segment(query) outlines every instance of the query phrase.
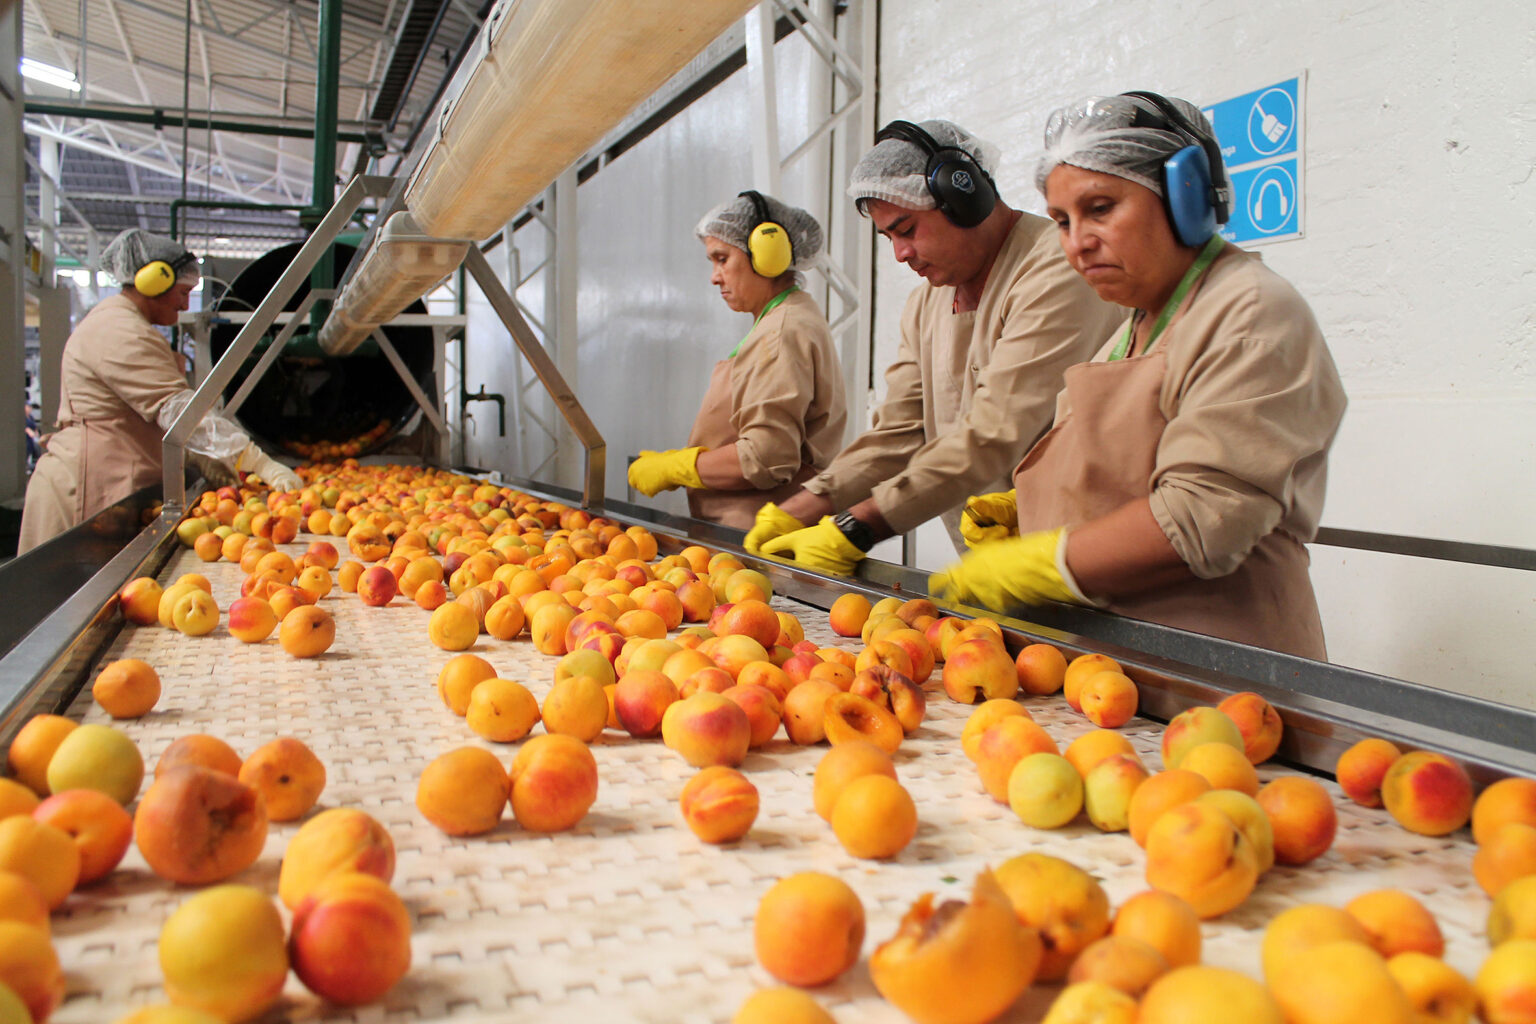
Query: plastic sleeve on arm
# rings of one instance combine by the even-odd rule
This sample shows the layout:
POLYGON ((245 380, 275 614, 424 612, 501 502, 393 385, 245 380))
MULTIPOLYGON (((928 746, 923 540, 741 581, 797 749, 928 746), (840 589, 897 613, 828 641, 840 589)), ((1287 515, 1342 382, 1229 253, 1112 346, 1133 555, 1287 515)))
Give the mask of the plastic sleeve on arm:
MULTIPOLYGON (((208 413, 195 427, 185 443, 188 450, 215 459, 233 469, 237 458, 250 442, 250 438, 229 419, 214 413, 208 413)), ((167 431, 180 413, 195 395, 191 390, 186 390, 167 399, 157 412, 157 423, 162 431, 167 431)))

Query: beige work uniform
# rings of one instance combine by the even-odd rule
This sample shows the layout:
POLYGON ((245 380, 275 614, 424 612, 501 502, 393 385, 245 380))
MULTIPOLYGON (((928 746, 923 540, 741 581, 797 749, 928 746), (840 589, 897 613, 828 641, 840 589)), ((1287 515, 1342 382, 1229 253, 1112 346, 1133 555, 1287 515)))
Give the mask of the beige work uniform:
POLYGON ((39 459, 27 487, 19 545, 23 553, 161 478, 163 432, 157 425, 157 414, 167 399, 189 388, 177 355, 128 298, 120 294, 103 300, 90 310, 68 338, 62 357, 58 431, 45 439, 46 450, 39 459))
POLYGON ((957 525, 967 495, 1007 489, 1007 472, 1048 427, 1065 368, 1088 359, 1103 337, 1125 318, 1125 310, 1101 301, 1064 259, 1054 222, 1024 212, 1005 240, 988 274, 977 310, 954 313, 955 287, 922 284, 909 296, 903 313, 898 356, 886 371, 887 393, 869 429, 844 449, 825 471, 806 483, 806 490, 824 496, 839 510, 871 497, 894 532, 902 533, 940 514, 959 552, 965 550, 957 525))
POLYGON ((1068 369, 1053 428, 1015 469, 1020 533, 1085 523, 1144 498, 1171 544, 1198 579, 1111 600, 1108 609, 1126 616, 1320 660, 1327 657, 1305 544, 1315 536, 1324 500, 1327 455, 1347 404, 1337 371, 1310 307, 1289 283, 1264 267, 1257 257, 1227 244, 1149 352, 1109 363, 1106 358, 1121 335, 1113 336, 1092 362, 1068 369))
POLYGON ((846 405, 840 368, 826 320, 810 295, 795 290, 757 322, 734 356, 717 362, 687 444, 712 449, 734 444, 744 478, 756 489, 732 490, 690 489, 688 495, 691 515, 741 529, 751 528, 757 510, 766 502, 781 502, 799 490, 801 484, 828 464, 841 446, 846 423, 846 405))

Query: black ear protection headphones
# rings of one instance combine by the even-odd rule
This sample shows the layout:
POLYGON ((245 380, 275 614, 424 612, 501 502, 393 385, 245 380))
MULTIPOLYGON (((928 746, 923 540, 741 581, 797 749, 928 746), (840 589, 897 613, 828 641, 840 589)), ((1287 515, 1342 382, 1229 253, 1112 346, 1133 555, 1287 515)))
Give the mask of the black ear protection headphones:
POLYGON ((776 278, 788 271, 793 261, 793 249, 789 234, 785 228, 771 218, 766 201, 760 193, 754 190, 740 192, 738 197, 747 197, 753 203, 756 223, 748 235, 747 249, 754 272, 766 278, 776 278))
POLYGON ((994 182, 969 153, 955 146, 940 145, 926 130, 911 122, 896 119, 877 132, 876 143, 890 139, 906 141, 922 149, 928 156, 925 173, 927 187, 938 208, 952 224, 969 229, 982 223, 995 207, 998 197, 994 182))
POLYGON ((137 271, 133 279, 133 286, 137 292, 148 297, 157 297, 168 291, 174 284, 181 269, 196 261, 196 257, 190 252, 185 252, 171 261, 159 260, 151 261, 137 271))
POLYGON ((1203 245, 1216 231, 1218 224, 1226 223, 1231 213, 1231 190, 1217 140, 1211 133, 1197 129, 1181 111, 1160 94, 1144 91, 1133 91, 1121 95, 1140 98, 1152 104, 1159 113, 1152 113, 1138 106, 1131 127, 1150 127, 1173 132, 1192 143, 1171 156, 1163 165, 1163 206, 1181 244, 1193 247, 1203 245))

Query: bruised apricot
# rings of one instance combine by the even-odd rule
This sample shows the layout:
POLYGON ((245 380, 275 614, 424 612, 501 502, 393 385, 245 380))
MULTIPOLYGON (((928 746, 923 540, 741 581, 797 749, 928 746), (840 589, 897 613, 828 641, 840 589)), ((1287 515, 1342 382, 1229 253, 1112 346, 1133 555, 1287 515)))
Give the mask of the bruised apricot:
POLYGON ((919 1024, 977 1024, 994 1019, 1011 1005, 1034 980, 1043 955, 1040 934, 1020 922, 1009 899, 990 871, 983 870, 976 880, 970 904, 949 900, 935 907, 933 893, 923 894, 905 914, 895 935, 875 949, 869 960, 870 976, 881 995, 919 1024))
POLYGON ((867 740, 889 753, 893 753, 899 748, 904 734, 901 724, 892 713, 863 697, 850 693, 838 693, 827 698, 824 708, 824 729, 827 740, 834 745, 858 739, 867 740))

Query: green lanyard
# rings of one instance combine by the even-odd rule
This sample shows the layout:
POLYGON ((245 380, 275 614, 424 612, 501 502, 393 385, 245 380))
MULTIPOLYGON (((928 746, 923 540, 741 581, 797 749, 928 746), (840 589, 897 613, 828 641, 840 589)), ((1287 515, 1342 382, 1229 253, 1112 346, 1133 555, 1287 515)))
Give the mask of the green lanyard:
MULTIPOLYGON (((1179 308, 1196 280, 1211 264, 1224 244, 1220 234, 1213 234, 1184 275, 1154 325, 1144 352, 1150 350, 1179 308)), ((1137 318, 1133 316, 1123 337, 1109 355, 1108 361, 1118 361, 1125 357, 1131 345, 1137 318)))
POLYGON ((769 301, 762 311, 754 321, 753 327, 749 331, 731 352, 727 358, 734 358, 742 346, 760 322, 762 318, 772 311, 779 305, 792 293, 799 290, 797 286, 792 285, 769 301))

